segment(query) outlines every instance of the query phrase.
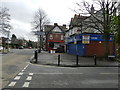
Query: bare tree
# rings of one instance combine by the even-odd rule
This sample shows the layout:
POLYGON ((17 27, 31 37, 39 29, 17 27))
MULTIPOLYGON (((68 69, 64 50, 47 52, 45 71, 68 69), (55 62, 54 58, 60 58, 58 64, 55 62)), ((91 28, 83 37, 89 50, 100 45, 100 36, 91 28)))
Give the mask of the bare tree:
MULTIPOLYGON (((84 21, 84 25, 86 25, 86 28, 92 28, 100 32, 100 33, 104 33, 105 37, 104 36, 106 43, 105 42, 106 49, 106 55, 104 56, 108 56, 109 54, 109 44, 110 34, 113 34, 112 25, 113 19, 112 21, 114 15, 115 17, 117 9, 118 8, 116 8, 118 4, 118 3, 112 0, 95 0, 97 1, 93 0, 95 1, 95 3, 91 5, 87 2, 85 2, 87 1, 83 2, 83 7, 85 8, 82 10, 86 12, 87 11, 90 16, 89 20, 84 21), (99 10, 94 10, 96 9, 92 6, 94 5, 97 4, 97 7, 95 8, 99 7, 99 10)), ((77 2, 77 6, 81 7, 82 6, 78 3, 77 2)))
POLYGON ((43 44, 42 40, 43 42, 43 38, 42 35, 41 35, 44 30, 44 25, 45 25, 49 23, 49 19, 48 19, 46 14, 43 10, 39 8, 37 12, 35 12, 34 19, 32 23, 33 29, 37 32, 39 32, 35 34, 38 36, 38 40, 39 44, 38 43, 40 52, 41 50, 42 46, 43 47, 42 43, 43 44), (39 33, 39 34, 38 35, 38 33, 39 33), (41 34, 40 35, 40 33, 41 33, 41 34))
POLYGON ((3 8, 0 7, 0 31, 4 34, 8 32, 12 27, 10 24, 10 14, 8 13, 9 9, 5 7, 3 8))
POLYGON ((12 26, 10 24, 10 14, 8 13, 9 9, 5 7, 3 8, 0 7, 0 32, 5 35, 7 34, 7 43, 8 43, 7 47, 8 49, 7 49, 9 53, 9 38, 10 31, 12 28, 12 26))

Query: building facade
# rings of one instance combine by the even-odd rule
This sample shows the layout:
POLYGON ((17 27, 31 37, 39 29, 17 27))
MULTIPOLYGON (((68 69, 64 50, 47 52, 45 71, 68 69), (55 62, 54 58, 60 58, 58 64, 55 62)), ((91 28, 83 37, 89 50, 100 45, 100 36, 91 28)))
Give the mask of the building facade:
POLYGON ((61 26, 60 26, 56 23, 53 24, 55 25, 47 25, 45 26, 46 38, 46 43, 45 47, 46 45, 46 50, 51 51, 49 50, 54 50, 55 52, 58 48, 63 47, 64 50, 64 44, 65 46, 64 41, 65 43, 64 38, 66 27, 65 25, 61 26))
MULTIPOLYGON (((104 36, 103 34, 93 33, 83 33, 81 34, 80 34, 67 38, 66 47, 67 45, 67 53, 68 53, 81 56, 95 56, 93 55, 100 56, 104 56, 105 54, 105 43, 104 36)), ((110 51, 110 55, 116 55, 115 47, 113 42, 114 38, 114 36, 112 35, 110 35, 109 46, 110 51)))
MULTIPOLYGON (((103 33, 105 32, 100 32, 104 29, 103 28, 100 23, 96 22, 98 21, 94 19, 92 15, 90 16, 86 16, 76 15, 75 13, 74 18, 71 18, 71 21, 69 26, 69 30, 67 30, 65 36, 66 52, 72 54, 82 56, 91 56, 95 55, 100 56, 105 56, 105 49, 106 51, 105 42, 106 44, 105 39, 105 35, 103 33), (95 22, 97 23, 92 23, 95 22), (100 28, 97 28, 98 27, 100 28)), ((116 47, 114 41, 114 36, 112 35, 110 35, 109 46, 109 51, 110 49, 109 55, 116 55, 116 47)), ((94 12, 94 8, 92 5, 91 9, 91 13, 95 16, 101 20, 103 19, 102 14, 101 16, 102 12, 101 10, 100 10, 96 12, 94 12)))

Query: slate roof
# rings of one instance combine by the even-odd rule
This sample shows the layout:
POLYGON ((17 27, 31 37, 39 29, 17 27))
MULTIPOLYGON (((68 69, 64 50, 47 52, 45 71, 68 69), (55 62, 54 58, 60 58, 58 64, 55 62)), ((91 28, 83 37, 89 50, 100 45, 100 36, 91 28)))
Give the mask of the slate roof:
POLYGON ((45 32, 47 33, 51 31, 52 30, 57 26, 58 26, 64 33, 67 29, 65 25, 61 26, 60 26, 56 23, 53 24, 55 25, 45 25, 44 28, 45 32))

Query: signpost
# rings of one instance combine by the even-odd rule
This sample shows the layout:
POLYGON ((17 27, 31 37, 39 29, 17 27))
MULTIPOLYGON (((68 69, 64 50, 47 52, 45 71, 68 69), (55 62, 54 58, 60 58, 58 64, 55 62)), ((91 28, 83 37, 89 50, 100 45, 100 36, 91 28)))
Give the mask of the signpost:
POLYGON ((39 54, 41 52, 42 44, 42 36, 46 35, 45 34, 45 32, 41 31, 34 31, 35 35, 39 36, 38 37, 38 41, 40 44, 38 52, 39 54))

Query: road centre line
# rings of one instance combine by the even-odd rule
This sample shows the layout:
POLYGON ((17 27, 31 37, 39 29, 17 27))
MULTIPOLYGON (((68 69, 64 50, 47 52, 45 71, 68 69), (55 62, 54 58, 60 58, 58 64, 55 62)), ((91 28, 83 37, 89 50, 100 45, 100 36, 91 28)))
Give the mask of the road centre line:
POLYGON ((23 86, 21 87, 29 87, 30 82, 25 82, 23 86))
POLYGON ((19 80, 21 77, 22 76, 17 76, 13 79, 15 80, 19 80))
POLYGON ((17 82, 12 82, 7 86, 9 86, 13 87, 16 83, 17 82))

